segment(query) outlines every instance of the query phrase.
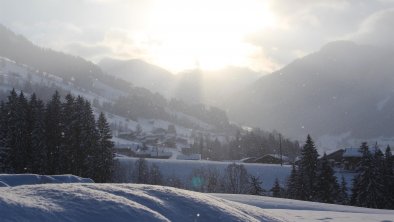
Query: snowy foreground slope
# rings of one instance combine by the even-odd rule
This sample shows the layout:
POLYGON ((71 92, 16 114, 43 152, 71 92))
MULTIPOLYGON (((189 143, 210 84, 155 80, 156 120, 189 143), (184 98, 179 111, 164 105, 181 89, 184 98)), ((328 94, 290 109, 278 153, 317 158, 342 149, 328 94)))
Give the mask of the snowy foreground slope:
POLYGON ((0 221, 41 221, 127 221, 177 221, 181 222, 194 221, 227 221, 358 221, 376 221, 385 222, 394 221, 394 211, 384 210, 377 210, 307 202, 245 195, 205 194, 173 188, 160 186, 132 184, 117 184, 70 183, 66 184, 48 184, 26 185, 11 187, 0 187, 0 221))
POLYGON ((27 185, 12 187, 0 187, 0 221, 119 221, 177 221, 181 222, 190 221, 278 221, 260 208, 230 201, 204 194, 179 189, 160 186, 129 184, 90 184, 51 184, 27 185))

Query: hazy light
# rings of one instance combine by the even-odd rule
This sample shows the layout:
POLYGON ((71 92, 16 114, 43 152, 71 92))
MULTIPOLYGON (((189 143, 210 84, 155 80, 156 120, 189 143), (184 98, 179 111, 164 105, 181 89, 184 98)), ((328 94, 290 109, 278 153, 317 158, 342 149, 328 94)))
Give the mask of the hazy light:
POLYGON ((161 44, 154 48, 151 54, 155 63, 174 71, 199 67, 205 69, 214 69, 223 67, 229 65, 250 66, 250 62, 249 58, 258 53, 258 48, 249 44, 244 41, 246 35, 268 26, 275 26, 275 20, 273 14, 268 9, 264 2, 254 0, 232 1, 213 1, 203 0, 193 1, 171 0, 169 1, 158 1, 154 3, 148 30, 152 35, 161 40, 161 44))

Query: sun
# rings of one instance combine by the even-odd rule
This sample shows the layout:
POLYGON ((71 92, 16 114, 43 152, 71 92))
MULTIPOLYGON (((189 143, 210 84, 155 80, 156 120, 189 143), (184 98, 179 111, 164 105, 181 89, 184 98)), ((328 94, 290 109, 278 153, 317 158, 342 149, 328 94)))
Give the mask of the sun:
POLYGON ((253 46, 245 42, 245 36, 250 33, 255 32, 269 26, 275 25, 275 20, 264 1, 250 0, 242 0, 236 1, 226 0, 198 0, 194 1, 174 0, 158 1, 154 3, 152 12, 150 18, 149 32, 157 38, 160 39, 160 43, 152 50, 151 54, 155 63, 175 72, 186 69, 198 68, 207 69, 215 69, 231 65, 236 66, 243 66, 247 62, 248 58, 257 49, 253 46))

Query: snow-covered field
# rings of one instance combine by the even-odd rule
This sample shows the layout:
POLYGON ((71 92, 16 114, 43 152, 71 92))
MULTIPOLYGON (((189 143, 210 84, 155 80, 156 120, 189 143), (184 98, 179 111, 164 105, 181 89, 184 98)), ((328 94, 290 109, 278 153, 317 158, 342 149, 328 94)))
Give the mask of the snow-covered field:
MULTIPOLYGON (((185 187, 189 187, 191 183, 191 177, 193 170, 203 168, 208 168, 211 170, 215 170, 220 174, 218 175, 223 175, 226 167, 235 162, 225 162, 201 160, 196 161, 190 160, 155 159, 146 159, 148 165, 155 164, 158 166, 163 176, 168 177, 176 177, 180 179, 183 183, 185 187)), ((271 189, 273 185, 276 177, 280 182, 283 187, 284 186, 287 178, 290 175, 291 167, 292 166, 286 165, 281 166, 277 164, 270 164, 242 163, 248 172, 250 174, 260 178, 263 182, 263 188, 267 190, 271 189)), ((134 167, 134 163, 139 159, 128 157, 116 157, 120 162, 122 167, 129 169, 122 172, 125 172, 127 178, 131 181, 131 174, 134 167)))
POLYGON ((0 187, 0 221, 33 221, 43 222, 48 221, 92 221, 96 222, 105 221, 177 221, 181 222, 190 221, 224 221, 228 222, 235 221, 342 221, 371 221, 388 222, 394 220, 394 210, 378 210, 307 202, 258 196, 217 194, 205 194, 168 187, 136 184, 105 184, 83 183, 65 183, 63 184, 47 184, 25 185, 11 187, 0 187))

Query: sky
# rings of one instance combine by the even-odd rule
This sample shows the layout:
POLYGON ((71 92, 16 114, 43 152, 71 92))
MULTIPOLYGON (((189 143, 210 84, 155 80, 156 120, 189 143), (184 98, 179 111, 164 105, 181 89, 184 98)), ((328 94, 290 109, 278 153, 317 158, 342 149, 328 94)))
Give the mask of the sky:
POLYGON ((394 37, 394 0, 221 0, 28 0, 0 0, 0 23, 17 33, 25 36, 36 44, 75 55, 97 62, 106 57, 121 59, 141 59, 164 68, 175 73, 194 68, 208 69, 218 69, 228 66, 246 67, 255 71, 267 73, 277 70, 295 59, 318 50, 326 43, 337 40, 350 40, 361 44, 392 45, 394 37))

